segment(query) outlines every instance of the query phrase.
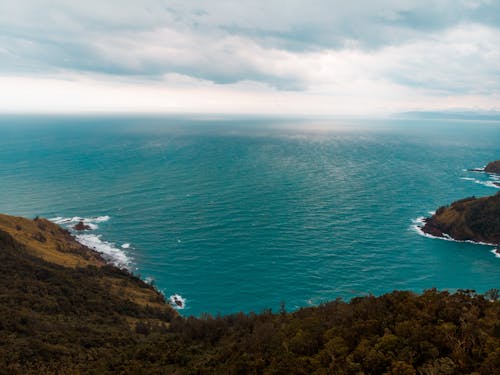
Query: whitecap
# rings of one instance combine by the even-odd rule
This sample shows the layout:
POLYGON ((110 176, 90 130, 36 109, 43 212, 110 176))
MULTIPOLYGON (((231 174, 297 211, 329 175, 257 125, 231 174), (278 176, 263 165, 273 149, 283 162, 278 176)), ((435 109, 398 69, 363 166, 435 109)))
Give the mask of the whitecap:
POLYGON ((177 309, 181 310, 185 308, 186 304, 186 299, 185 299, 180 295, 178 294, 174 294, 169 297, 169 301, 172 306, 177 309))
POLYGON ((83 245, 88 247, 100 253, 105 260, 110 263, 121 268, 130 268, 131 262, 128 256, 122 249, 126 249, 130 247, 130 243, 124 243, 121 248, 116 247, 114 243, 108 242, 101 239, 102 235, 91 234, 87 232, 79 232, 74 229, 75 224, 82 222, 90 228, 93 232, 99 228, 97 224, 110 220, 110 216, 106 215, 98 216, 86 218, 77 216, 71 217, 62 217, 60 216, 49 219, 51 221, 68 229, 74 236, 77 241, 83 245))
POLYGON ((72 219, 72 218, 59 217, 59 216, 54 218, 48 219, 51 221, 55 223, 61 225, 59 224, 63 224, 70 223, 72 219))
POLYGON ((494 257, 500 258, 500 248, 495 248, 497 249, 492 249, 491 252, 492 253, 496 256, 494 257))
POLYGON ((86 218, 77 216, 71 217, 62 217, 60 216, 49 219, 51 221, 59 225, 63 225, 69 229, 73 229, 74 224, 82 222, 90 228, 90 230, 95 230, 99 228, 98 223, 102 223, 110 220, 110 216, 105 215, 103 216, 99 216, 86 218))
POLYGON ((101 222, 105 222, 110 220, 110 216, 106 215, 102 216, 100 216, 93 218, 87 220, 89 220, 100 223, 101 222))
POLYGON ((441 237, 434 236, 427 233, 423 231, 423 227, 425 224, 425 217, 422 216, 415 219, 412 219, 412 223, 411 228, 413 230, 418 234, 425 237, 432 238, 439 238, 441 237))
POLYGON ((486 167, 486 165, 485 165, 482 167, 473 168, 467 171, 478 172, 484 172, 486 167))
POLYGON ((102 235, 88 234, 76 234, 75 239, 80 243, 96 251, 101 254, 104 259, 109 262, 120 268, 128 268, 130 265, 130 260, 126 254, 112 243, 110 242, 104 241, 101 239, 102 235))
POLYGON ((500 189, 500 185, 499 183, 500 179, 500 175, 494 173, 486 172, 485 170, 486 166, 483 167, 470 169, 469 172, 480 172, 487 176, 488 180, 480 180, 475 178, 467 177, 461 177, 462 180, 472 181, 473 182, 484 186, 493 188, 500 189))
POLYGON ((485 186, 499 189, 500 187, 499 182, 498 184, 498 179, 496 176, 492 176, 492 180, 491 180, 484 181, 473 178, 465 177, 460 178, 463 180, 471 181, 477 184, 479 184, 485 186))

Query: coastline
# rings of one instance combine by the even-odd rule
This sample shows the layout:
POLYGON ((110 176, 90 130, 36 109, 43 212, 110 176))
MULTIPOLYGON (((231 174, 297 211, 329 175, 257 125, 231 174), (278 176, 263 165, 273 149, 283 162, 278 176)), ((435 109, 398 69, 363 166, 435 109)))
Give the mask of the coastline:
MULTIPOLYGON (((5 236, 10 236, 21 252, 25 252, 31 256, 49 264, 77 271, 92 268, 103 274, 102 281, 111 294, 119 298, 124 298, 146 308, 148 305, 162 311, 177 310, 167 299, 163 293, 151 284, 137 276, 128 267, 121 267, 109 258, 109 254, 105 254, 95 247, 89 246, 79 240, 78 235, 48 219, 37 217, 33 220, 22 217, 0 214, 0 233, 5 233, 5 236)), ((101 222, 109 219, 109 217, 97 217, 101 222)))
POLYGON ((412 228, 420 235, 427 238, 443 240, 452 242, 463 243, 467 243, 484 246, 498 246, 498 244, 486 242, 471 240, 462 240, 456 239, 446 233, 442 233, 442 236, 435 235, 431 233, 424 230, 424 226, 420 226, 419 224, 425 224, 427 218, 423 216, 413 220, 412 228))
POLYGON ((442 206, 432 213, 430 217, 420 217, 414 220, 414 229, 420 234, 426 237, 441 239, 449 241, 470 243, 495 247, 492 252, 496 257, 500 257, 500 191, 491 196, 481 197, 477 198, 473 196, 455 201, 448 206, 442 206))

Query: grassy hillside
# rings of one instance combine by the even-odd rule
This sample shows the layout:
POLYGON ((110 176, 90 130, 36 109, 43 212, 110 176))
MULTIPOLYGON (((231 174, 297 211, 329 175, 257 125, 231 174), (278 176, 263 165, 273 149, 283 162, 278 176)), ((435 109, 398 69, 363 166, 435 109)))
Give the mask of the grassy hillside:
POLYGON ((449 206, 444 206, 438 209, 432 217, 427 219, 423 230, 430 234, 441 237, 446 234, 457 240, 471 240, 496 244, 500 244, 500 191, 496 195, 488 197, 477 198, 473 197, 460 200, 453 203, 449 206))
POLYGON ((126 272, 104 264, 96 254, 74 242, 67 233, 45 220, 31 220, 2 216, 0 228, 0 374, 43 374, 47 373, 84 374, 379 374, 500 374, 500 303, 497 290, 490 291, 487 296, 476 295, 473 291, 460 291, 454 294, 430 290, 420 295, 408 292, 395 292, 379 297, 354 298, 349 304, 339 300, 290 313, 265 311, 258 314, 237 314, 221 317, 182 318, 173 311, 154 288, 126 272))

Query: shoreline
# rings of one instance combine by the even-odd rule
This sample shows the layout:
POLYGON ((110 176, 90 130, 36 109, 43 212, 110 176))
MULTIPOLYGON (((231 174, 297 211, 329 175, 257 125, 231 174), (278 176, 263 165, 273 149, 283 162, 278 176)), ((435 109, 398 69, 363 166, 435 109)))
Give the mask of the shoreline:
POLYGON ((418 225, 425 223, 428 218, 422 216, 413 220, 412 228, 420 235, 427 238, 442 240, 453 242, 462 243, 468 243, 476 245, 486 246, 498 248, 500 244, 491 243, 479 241, 471 240, 461 240, 453 238, 452 236, 446 233, 442 232, 442 236, 435 235, 424 230, 424 226, 418 225))
POLYGON ((99 229, 99 224, 109 221, 112 218, 108 215, 101 216, 95 216, 87 218, 78 216, 68 217, 57 216, 48 220, 68 232, 75 241, 101 257, 106 264, 128 272, 132 275, 139 278, 144 282, 154 287, 157 292, 163 295, 166 303, 176 310, 182 310, 186 308, 187 299, 177 293, 169 295, 160 290, 146 277, 144 279, 133 272, 137 270, 129 251, 134 248, 129 241, 120 245, 114 242, 110 242, 102 239, 102 235, 94 232, 99 229))

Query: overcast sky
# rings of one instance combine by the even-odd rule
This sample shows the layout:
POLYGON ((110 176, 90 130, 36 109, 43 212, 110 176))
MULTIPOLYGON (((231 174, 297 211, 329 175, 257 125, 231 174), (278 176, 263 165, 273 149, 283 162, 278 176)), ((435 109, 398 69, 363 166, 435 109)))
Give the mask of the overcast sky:
POLYGON ((55 0, 0 0, 0 112, 165 112, 366 115, 418 110, 500 110, 500 1, 490 0, 308 0, 254 0, 250 1, 202 0, 87 0, 83 1, 55 0))

